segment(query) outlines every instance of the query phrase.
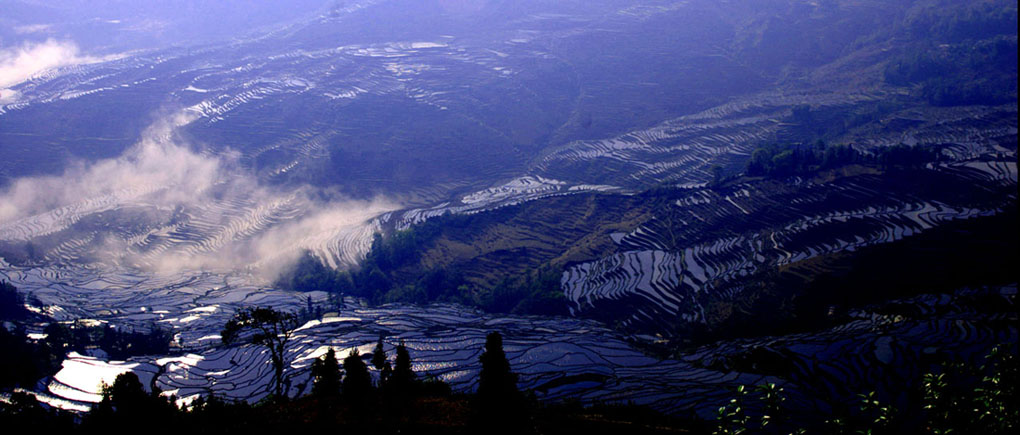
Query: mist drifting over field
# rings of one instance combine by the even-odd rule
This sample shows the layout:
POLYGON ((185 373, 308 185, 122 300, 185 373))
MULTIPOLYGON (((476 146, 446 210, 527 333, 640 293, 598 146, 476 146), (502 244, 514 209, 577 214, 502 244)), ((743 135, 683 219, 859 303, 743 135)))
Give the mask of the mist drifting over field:
POLYGON ((92 162, 74 161, 62 175, 19 178, 0 194, 0 238, 10 241, 26 241, 60 232, 74 234, 74 225, 84 218, 106 213, 115 225, 125 208, 132 212, 123 218, 149 229, 147 233, 106 232, 94 245, 89 257, 102 263, 136 267, 161 273, 177 273, 187 270, 232 270, 249 269, 269 278, 288 266, 305 249, 327 256, 325 244, 340 232, 367 225, 372 218, 397 207, 393 202, 380 198, 369 200, 352 200, 308 186, 289 186, 285 189, 264 185, 237 163, 237 153, 227 150, 212 154, 188 142, 174 131, 194 121, 197 115, 186 110, 162 118, 145 130, 140 140, 119 157, 92 162), (204 235, 206 244, 156 252, 136 248, 140 239, 174 226, 181 211, 202 210, 206 221, 229 224, 204 235), (288 213, 269 222, 260 221, 264 213, 287 208, 288 213), (237 214, 225 206, 209 208, 209 204, 235 204, 244 203, 245 213, 237 214))
POLYGON ((0 412, 38 400, 78 413, 103 410, 51 433, 71 433, 107 416, 130 417, 98 384, 135 377, 160 415, 160 428, 173 433, 207 430, 294 427, 290 419, 325 424, 325 431, 371 428, 381 433, 498 433, 476 424, 500 418, 534 426, 518 433, 621 432, 685 433, 980 432, 990 412, 959 417, 1001 395, 991 354, 1017 356, 1017 6, 1014 0, 316 0, 0 0, 0 325, 0 412), (504 399, 518 389, 534 400, 519 408, 486 405, 486 362, 498 364, 504 399), (210 397, 253 404, 188 409, 163 406, 174 396, 183 404, 210 397), (230 333, 250 322, 277 322, 253 335, 230 333), (344 363, 343 383, 324 358, 331 348, 344 363), (991 394, 929 403, 938 393, 991 394), (966 429, 941 427, 958 416, 966 429), (217 418, 216 407, 242 413, 217 418))

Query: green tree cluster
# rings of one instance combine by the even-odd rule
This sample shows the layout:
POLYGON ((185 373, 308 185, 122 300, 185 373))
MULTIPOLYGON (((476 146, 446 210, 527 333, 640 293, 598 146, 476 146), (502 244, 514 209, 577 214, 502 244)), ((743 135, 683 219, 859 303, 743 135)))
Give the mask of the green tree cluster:
POLYGON ((916 169, 939 159, 937 148, 930 146, 910 146, 903 144, 874 148, 865 153, 845 144, 829 145, 820 140, 811 145, 780 143, 769 143, 758 147, 753 151, 744 172, 750 176, 761 176, 773 178, 783 178, 797 176, 809 176, 821 171, 853 164, 873 165, 886 170, 895 169, 916 169))
POLYGON ((122 330, 108 324, 98 325, 88 325, 78 321, 69 323, 52 322, 43 329, 46 336, 45 341, 54 349, 64 353, 72 351, 83 352, 91 348, 98 348, 103 350, 113 359, 125 359, 139 355, 154 355, 167 353, 173 338, 172 333, 167 329, 161 328, 153 324, 148 331, 122 330))
POLYGON ((510 277, 500 281, 492 290, 483 294, 480 306, 488 312, 544 315, 556 316, 568 314, 566 299, 560 287, 560 281, 562 277, 562 269, 545 265, 536 270, 531 271, 523 277, 510 277))
POLYGON ((102 392, 102 399, 87 416, 83 423, 84 428, 94 431, 111 430, 118 431, 128 428, 149 426, 154 422, 162 422, 172 419, 179 410, 176 405, 176 396, 164 397, 159 389, 154 387, 148 394, 137 375, 132 372, 126 372, 117 376, 112 385, 103 385, 102 392))
POLYGON ((0 320, 12 321, 25 319, 31 316, 31 312, 24 307, 25 300, 24 296, 19 293, 16 287, 6 281, 0 281, 0 320))
MULTIPOLYGON (((299 291, 323 290, 328 292, 333 306, 342 310, 344 295, 361 298, 372 304, 399 302, 404 303, 425 304, 437 302, 456 303, 477 307, 490 312, 548 315, 564 315, 568 313, 565 300, 559 287, 562 268, 545 265, 521 277, 508 277, 501 280, 491 289, 475 289, 458 268, 437 266, 420 271, 419 258, 446 229, 456 229, 466 225, 468 217, 448 213, 385 236, 381 234, 374 234, 371 248, 359 266, 349 272, 330 269, 310 252, 305 252, 295 265, 280 275, 276 283, 281 288, 299 291)), ((322 313, 310 307, 307 315, 314 316, 322 313)))
POLYGON ((746 174, 752 176, 762 176, 778 178, 812 174, 818 171, 866 161, 865 155, 849 145, 828 145, 820 140, 810 145, 779 143, 770 143, 757 147, 752 153, 745 170, 746 174))
POLYGON ((44 342, 37 342, 28 338, 24 328, 19 325, 10 331, 6 327, 0 326, 0 351, 4 356, 0 361, 0 389, 17 387, 31 388, 42 378, 56 373, 65 353, 55 349, 44 342))
POLYGON ((75 422, 75 416, 70 413, 61 411, 57 409, 48 409, 39 403, 32 394, 20 391, 11 392, 8 400, 0 402, 0 427, 9 430, 15 430, 19 428, 28 428, 34 432, 43 433, 69 433, 76 429, 75 422))
POLYGON ((916 87, 929 104, 937 106, 951 106, 981 104, 994 105, 1016 101, 1017 47, 1016 33, 1017 25, 1016 3, 974 2, 962 10, 931 8, 908 18, 908 28, 915 38, 924 42, 904 50, 904 54, 890 61, 884 72, 884 80, 891 85, 916 87))
POLYGON ((347 280, 349 283, 349 276, 345 276, 344 272, 335 271, 327 266, 309 250, 304 250, 294 265, 281 273, 274 283, 276 287, 288 290, 304 292, 313 291, 340 291, 342 295, 347 280))

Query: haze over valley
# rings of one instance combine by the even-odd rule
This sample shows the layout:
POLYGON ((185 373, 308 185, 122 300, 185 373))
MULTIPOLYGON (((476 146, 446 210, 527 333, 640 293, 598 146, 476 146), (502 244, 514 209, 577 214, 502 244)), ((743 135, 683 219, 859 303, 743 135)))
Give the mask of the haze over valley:
MULTIPOLYGON (((586 406, 633 405, 669 422, 652 424, 641 410, 621 418, 653 432, 667 426, 697 432, 730 424, 721 414, 741 386, 771 385, 786 394, 782 426, 756 425, 751 432, 821 428, 843 412, 852 423, 872 414, 843 406, 870 392, 903 415, 891 427, 910 432, 926 417, 914 392, 925 373, 939 373, 951 362, 978 367, 993 348, 1016 358, 1017 11, 1015 2, 938 0, 894 1, 426 0, 258 2, 173 1, 165 2, 0 0, 0 195, 0 279, 17 289, 4 327, 30 344, 53 343, 54 325, 166 335, 163 347, 122 352, 104 344, 68 345, 28 380, 0 386, 2 402, 24 392, 48 406, 85 415, 105 398, 101 387, 126 372, 182 405, 211 397, 288 408, 275 399, 312 397, 320 359, 332 348, 340 359, 357 348, 367 360, 378 340, 389 354, 406 345, 418 377, 445 383, 453 394, 486 394, 479 381, 493 332, 498 332, 519 388, 547 409, 532 417, 537 432, 560 418, 591 422, 586 406), (277 373, 275 350, 223 336, 240 313, 257 306, 295 315, 277 373), (582 411, 560 411, 561 403, 577 403, 582 411)), ((446 421, 417 429, 473 434, 445 404, 446 421)), ((380 365, 368 370, 382 397, 387 376, 380 365)), ((773 411, 767 405, 749 405, 751 418, 773 411)))

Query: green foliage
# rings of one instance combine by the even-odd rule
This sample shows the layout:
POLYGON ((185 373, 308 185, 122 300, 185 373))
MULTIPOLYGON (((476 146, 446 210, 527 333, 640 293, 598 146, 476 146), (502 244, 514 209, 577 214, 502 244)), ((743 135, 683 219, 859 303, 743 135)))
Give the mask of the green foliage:
POLYGON ((860 428, 855 432, 869 435, 875 433, 895 433, 892 428, 897 411, 890 405, 882 403, 876 396, 876 392, 873 391, 866 394, 859 394, 860 404, 860 428))
POLYGON ((46 339, 39 341, 29 340, 23 327, 17 326, 10 330, 0 326, 0 352, 8 356, 0 360, 0 388, 17 386, 31 387, 41 378, 56 373, 65 355, 71 351, 83 352, 97 347, 105 351, 114 359, 124 359, 137 355, 166 354, 172 337, 169 331, 154 327, 150 332, 121 331, 108 326, 86 326, 80 323, 64 324, 55 322, 48 325, 44 330, 47 335, 46 339))
POLYGON ((524 277, 504 279, 496 289, 476 289, 468 283, 463 273, 456 267, 435 266, 424 268, 420 265, 421 256, 446 230, 455 230, 468 224, 471 217, 447 214, 387 235, 375 234, 370 250, 358 268, 350 272, 333 272, 323 265, 312 255, 306 252, 294 268, 281 276, 277 283, 281 287, 296 290, 327 289, 334 305, 341 306, 342 297, 346 295, 362 298, 372 304, 397 302, 423 304, 438 302, 458 303, 480 307, 489 311, 537 314, 567 314, 566 306, 558 287, 559 273, 547 266, 524 277))
POLYGON ((324 265, 321 260, 310 251, 305 250, 294 265, 279 276, 274 285, 283 289, 302 292, 313 291, 324 291, 343 296, 351 288, 350 276, 345 272, 338 272, 324 265))
POLYGON ((954 433, 1012 433, 1020 423, 1020 411, 1017 394, 1018 368, 1015 351, 1005 346, 996 346, 985 358, 985 363, 977 367, 957 363, 944 365, 939 373, 928 373, 923 376, 921 386, 925 432, 939 435, 954 433))
POLYGON ((14 286, 5 281, 0 283, 0 299, 4 316, 1 320, 14 323, 12 328, 0 327, 0 352, 9 357, 0 359, 0 388, 16 386, 31 387, 41 378, 56 373, 64 356, 71 351, 84 352, 97 347, 103 350, 113 359, 124 359, 139 355, 167 354, 173 336, 170 331, 154 326, 148 331, 120 330, 109 325, 89 326, 79 322, 67 324, 52 322, 44 328, 47 338, 39 341, 29 339, 24 328, 13 322, 25 321, 33 315, 23 307, 24 299, 14 286))
POLYGON ((44 251, 41 252, 32 241, 27 241, 23 243, 11 241, 0 241, 0 255, 7 263, 18 266, 32 266, 40 264, 44 258, 44 251))
MULTIPOLYGON (((253 405, 245 402, 228 402, 211 395, 199 397, 183 408, 174 407, 176 397, 162 395, 158 389, 147 394, 136 375, 125 373, 117 377, 113 385, 103 386, 103 399, 77 425, 70 415, 46 410, 27 394, 14 392, 8 401, 0 400, 0 423, 12 428, 29 428, 60 433, 117 433, 142 430, 147 432, 175 434, 270 433, 296 430, 321 432, 392 433, 428 433, 459 434, 490 433, 524 434, 529 433, 602 433, 663 433, 688 432, 687 427, 648 408, 631 405, 599 404, 589 408, 574 404, 540 404, 533 399, 497 397, 492 401, 480 401, 478 395, 452 394, 449 385, 434 377, 426 377, 412 392, 399 396, 385 388, 363 395, 350 385, 357 377, 363 384, 368 376, 345 377, 347 387, 338 395, 325 395, 316 387, 311 395, 291 400, 265 400, 253 405)), ((335 354, 329 353, 312 364, 317 386, 323 386, 323 367, 334 366, 329 372, 336 378, 335 354)), ((367 369, 360 355, 353 351, 343 362, 357 373, 367 369)), ((490 335, 486 354, 503 359, 500 340, 490 335)), ((398 352, 398 365, 410 368, 410 355, 404 356, 406 349, 398 352)))
POLYGON ((824 169, 828 169, 864 161, 866 157, 849 145, 842 145, 828 146, 822 141, 818 141, 812 145, 804 145, 773 143, 763 145, 753 150, 745 171, 746 175, 772 177, 779 178, 800 175, 807 175, 824 169))
POLYGON ((766 383, 757 386, 755 390, 760 395, 763 406, 762 414, 759 425, 762 431, 768 431, 778 426, 780 427, 785 423, 782 405, 786 399, 783 388, 774 383, 766 383))
POLYGON ((18 386, 31 387, 42 377, 55 373, 59 366, 63 353, 57 353, 45 343, 36 343, 28 339, 24 327, 14 324, 9 330, 6 323, 28 318, 31 314, 24 306, 24 297, 18 292, 17 288, 6 281, 0 281, 0 351, 6 356, 0 359, 0 389, 18 386))
POLYGON ((710 185, 714 186, 718 185, 724 181, 724 168, 719 165, 713 165, 708 169, 712 175, 711 182, 710 180, 710 185))
POLYGON ((465 283, 463 275, 457 270, 440 267, 431 268, 417 275, 416 279, 410 280, 397 274, 402 268, 413 267, 420 258, 421 253, 428 248, 441 233, 445 226, 456 226, 465 218, 448 214, 415 225, 408 229, 393 233, 385 237, 380 234, 374 234, 371 248, 357 271, 352 274, 352 287, 351 294, 364 298, 374 303, 387 302, 402 302, 423 304, 437 301, 452 302, 468 302, 456 290, 465 283))
POLYGON ((449 302, 470 304, 470 294, 464 294, 459 291, 466 281, 463 276, 458 270, 439 267, 435 267, 426 271, 415 281, 400 287, 393 287, 380 298, 386 302, 400 302, 422 304, 433 302, 449 302))
POLYGON ((900 410, 883 401, 875 391, 857 395, 857 402, 844 413, 821 417, 825 421, 815 421, 809 416, 800 420, 792 420, 783 405, 786 400, 783 389, 775 384, 769 383, 758 385, 753 390, 739 385, 729 403, 718 408, 714 434, 771 433, 799 433, 814 432, 840 434, 892 434, 896 433, 965 434, 989 434, 1012 433, 1020 423, 1017 392, 1019 366, 1016 359, 1015 344, 995 346, 986 357, 986 363, 976 366, 965 364, 950 364, 942 366, 942 373, 925 373, 918 386, 921 394, 919 406, 900 410))
POLYGON ((293 330, 297 325, 297 318, 293 313, 282 312, 269 308, 256 307, 240 309, 226 324, 221 332, 221 337, 224 344, 228 345, 243 342, 264 346, 270 351, 271 359, 274 369, 273 382, 275 386, 275 398, 282 398, 284 359, 285 347, 291 336, 293 330))
POLYGON ((1017 35, 1017 6, 1008 2, 965 2, 963 8, 926 8, 908 17, 905 24, 908 32, 918 39, 934 41, 940 43, 958 43, 986 39, 1004 35, 1017 35))
POLYGON ((530 272, 525 277, 513 277, 504 279, 482 297, 481 306, 487 312, 547 315, 568 315, 566 300, 560 287, 560 282, 562 275, 562 269, 546 265, 538 269, 530 272))
POLYGON ((918 168, 937 159, 937 155, 931 148, 919 146, 909 146, 901 144, 898 145, 879 148, 874 151, 874 159, 886 169, 893 168, 918 168))
POLYGON ((421 253, 429 248, 445 229, 457 228, 465 224, 467 217, 448 214, 413 226, 406 230, 396 232, 386 237, 376 234, 373 239, 372 248, 358 270, 351 274, 353 289, 348 293, 366 299, 372 303, 397 302, 423 304, 438 302, 457 303, 479 307, 490 312, 549 315, 564 315, 568 313, 566 302, 559 287, 562 269, 546 265, 521 277, 506 277, 491 289, 474 289, 457 267, 434 266, 415 274, 407 271, 417 269, 421 253))
POLYGON ((1000 5, 976 2, 963 10, 929 9, 910 18, 909 27, 922 43, 913 46, 902 55, 889 63, 884 72, 884 78, 887 83, 898 86, 918 86, 920 95, 934 106, 950 106, 978 104, 996 105, 1016 100, 1017 49, 1016 40, 1017 14, 1016 5, 1000 5))
MULTIPOLYGON (((303 292, 318 291, 328 292, 329 305, 336 309, 342 309, 344 296, 350 295, 359 296, 356 291, 352 277, 348 271, 334 270, 326 265, 310 251, 304 250, 296 263, 281 273, 274 282, 274 286, 287 290, 303 292)), ((310 302, 308 307, 299 318, 312 318, 321 316, 321 308, 313 307, 310 302)))
POLYGON ((843 144, 830 146, 821 141, 817 141, 811 145, 769 143, 756 148, 752 153, 745 170, 746 175, 779 178, 812 175, 822 170, 831 169, 853 164, 863 164, 878 165, 885 169, 922 168, 925 164, 938 160, 939 155, 934 147, 926 146, 909 146, 902 144, 871 149, 869 155, 859 151, 852 146, 843 144))
POLYGON ((452 393, 450 385, 438 378, 433 376, 428 376, 421 381, 419 390, 422 397, 449 397, 452 393))
POLYGON ((745 400, 749 394, 749 390, 745 386, 741 385, 736 388, 735 395, 728 404, 721 407, 717 410, 717 421, 718 425, 713 433, 715 435, 737 435, 747 433, 751 428, 749 427, 750 419, 746 413, 745 400))
POLYGON ((712 434, 723 435, 750 433, 783 433, 787 426, 787 417, 782 405, 786 400, 783 388, 774 383, 766 383, 755 386, 753 390, 743 385, 737 387, 734 396, 729 403, 717 409, 716 426, 712 434), (754 419, 748 410, 749 400, 753 397, 761 406, 754 419))
POLYGON ((858 434, 865 435, 902 433, 902 428, 894 427, 895 423, 903 422, 902 418, 897 418, 897 412, 893 407, 883 403, 877 397, 876 392, 872 391, 866 394, 857 394, 857 408, 852 410, 852 415, 832 417, 825 420, 824 427, 826 432, 837 434, 858 434))
POLYGON ((47 334, 46 343, 54 349, 64 353, 72 351, 83 352, 93 347, 97 347, 107 352, 110 357, 116 359, 126 359, 132 356, 164 354, 168 352, 173 335, 171 331, 152 325, 148 331, 120 330, 108 324, 91 326, 78 322, 67 324, 52 322, 43 330, 47 334))
POLYGON ((379 234, 374 235, 371 249, 364 262, 365 267, 369 269, 377 267, 383 270, 392 270, 411 263, 417 261, 423 248, 435 240, 442 232, 442 225, 447 221, 454 221, 461 218, 450 215, 446 215, 441 220, 431 219, 405 230, 396 232, 385 238, 379 234))
POLYGON ((1017 358, 1017 352, 1015 344, 1009 348, 1002 346, 996 347, 988 356, 987 374, 982 377, 979 387, 974 390, 975 396, 976 426, 985 433, 1010 433, 1020 427, 1020 399, 1017 389, 1020 384, 1020 363, 1017 358))

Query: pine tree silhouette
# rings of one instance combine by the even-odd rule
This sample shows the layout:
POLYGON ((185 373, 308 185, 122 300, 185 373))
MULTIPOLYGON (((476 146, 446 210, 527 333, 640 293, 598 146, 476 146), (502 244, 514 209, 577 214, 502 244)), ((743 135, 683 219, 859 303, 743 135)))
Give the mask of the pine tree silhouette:
POLYGON ((529 433, 527 408, 523 396, 517 388, 517 375, 513 373, 504 351, 502 336, 497 332, 492 332, 486 336, 485 350, 479 358, 482 366, 479 377, 479 385, 476 398, 476 414, 473 422, 477 429, 484 429, 491 433, 529 433))
POLYGON ((394 391, 398 394, 407 395, 413 392, 416 383, 417 377, 412 368, 411 359, 405 344, 401 343, 396 347, 396 358, 391 381, 394 391))
POLYGON ((341 373, 338 361, 335 356, 335 352, 331 347, 326 354, 320 359, 316 359, 313 363, 311 369, 311 373, 314 380, 313 389, 313 395, 321 397, 336 397, 340 395, 341 379, 341 373))
POLYGON ((494 399, 515 397, 520 395, 517 385, 517 375, 512 372, 510 366, 503 349, 503 342, 501 334, 497 332, 492 332, 486 336, 485 352, 479 357, 482 367, 480 374, 478 393, 480 398, 489 399, 494 399))
POLYGON ((387 359, 387 356, 384 350, 383 336, 380 336, 378 340, 377 344, 373 352, 373 355, 371 361, 372 365, 378 370, 382 370, 387 359))
POLYGON ((360 354, 356 348, 343 360, 343 367, 345 374, 343 381, 343 392, 344 400, 354 405, 367 402, 372 393, 372 382, 367 366, 362 359, 360 354))

